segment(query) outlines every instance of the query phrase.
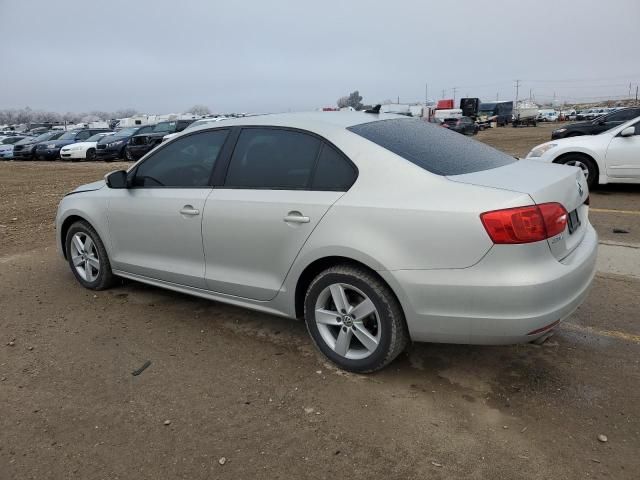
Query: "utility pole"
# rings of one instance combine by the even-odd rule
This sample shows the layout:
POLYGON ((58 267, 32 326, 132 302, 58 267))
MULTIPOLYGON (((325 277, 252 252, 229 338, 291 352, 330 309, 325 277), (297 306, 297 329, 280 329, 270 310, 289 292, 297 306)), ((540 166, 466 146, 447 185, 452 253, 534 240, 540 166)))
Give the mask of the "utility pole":
POLYGON ((428 83, 425 83, 425 105, 429 104, 428 103, 428 83))
POLYGON ((530 102, 532 99, 532 88, 530 88, 529 97, 530 102))
POLYGON ((445 89, 443 89, 442 92, 442 99, 444 99, 445 95, 445 89))
POLYGON ((496 101, 499 101, 499 92, 496 92, 496 101))
POLYGON ((456 93, 458 88, 459 87, 453 87, 453 97, 454 107, 455 105, 456 93))
POLYGON ((399 96, 397 96, 397 104, 401 103, 400 102, 399 100, 399 96))
POLYGON ((636 89, 635 100, 636 104, 638 104, 638 95, 639 87, 640 86, 636 85, 636 89))
POLYGON ((630 81, 629 86, 629 93, 628 97, 631 98, 631 93, 632 85, 630 81))
POLYGON ((519 94, 520 80, 516 80, 515 82, 516 94, 515 98, 514 107, 517 105, 518 99, 519 94))

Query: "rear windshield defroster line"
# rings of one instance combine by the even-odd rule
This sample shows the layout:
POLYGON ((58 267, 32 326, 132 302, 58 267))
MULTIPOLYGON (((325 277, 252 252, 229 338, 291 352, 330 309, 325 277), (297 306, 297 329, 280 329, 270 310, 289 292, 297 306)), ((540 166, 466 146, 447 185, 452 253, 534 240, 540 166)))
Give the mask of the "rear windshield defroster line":
POLYGON ((482 143, 468 138, 461 134, 426 122, 422 120, 406 118, 408 119, 391 119, 370 122, 347 127, 348 130, 394 153, 432 173, 444 176, 466 174, 496 168, 514 163, 516 159, 482 143))

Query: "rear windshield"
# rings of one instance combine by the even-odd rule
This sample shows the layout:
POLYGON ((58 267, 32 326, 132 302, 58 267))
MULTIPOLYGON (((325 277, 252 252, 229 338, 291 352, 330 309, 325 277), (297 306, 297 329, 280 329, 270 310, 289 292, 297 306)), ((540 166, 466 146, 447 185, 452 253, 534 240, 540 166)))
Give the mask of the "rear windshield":
POLYGON ((417 119, 389 119, 351 126, 347 129, 369 140, 432 173, 445 176, 464 174, 491 169, 513 163, 516 159, 482 143, 468 138, 460 134, 417 119))

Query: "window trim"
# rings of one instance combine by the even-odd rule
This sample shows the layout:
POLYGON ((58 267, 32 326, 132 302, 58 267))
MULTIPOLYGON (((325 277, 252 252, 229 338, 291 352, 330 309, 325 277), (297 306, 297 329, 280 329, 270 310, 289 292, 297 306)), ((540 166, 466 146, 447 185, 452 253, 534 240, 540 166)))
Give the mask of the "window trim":
POLYGON ((284 191, 336 191, 347 192, 355 183, 359 175, 359 170, 357 166, 344 152, 328 139, 312 131, 294 127, 273 125, 254 125, 240 125, 232 127, 236 132, 227 138, 233 137, 233 145, 228 154, 224 159, 224 164, 221 163, 220 168, 221 173, 216 179, 214 183, 214 188, 234 190, 261 190, 284 191), (317 152, 308 181, 306 186, 293 188, 255 187, 239 187, 226 185, 231 160, 241 134, 243 130, 250 130, 253 129, 267 129, 283 131, 288 131, 305 134, 314 137, 320 141, 320 146, 317 152), (313 180, 315 176, 321 154, 325 144, 333 148, 352 168, 355 174, 353 182, 344 190, 328 190, 324 189, 320 190, 312 188, 313 180))
POLYGON ((233 134, 230 126, 198 130, 177 136, 166 142, 161 143, 154 152, 139 161, 127 174, 127 183, 129 189, 209 189, 213 188, 213 179, 221 161, 228 150, 227 146, 233 134), (228 131, 227 135, 212 169, 206 186, 135 186, 133 182, 140 166, 154 157, 161 151, 176 141, 194 135, 205 133, 214 132, 217 131, 228 131))

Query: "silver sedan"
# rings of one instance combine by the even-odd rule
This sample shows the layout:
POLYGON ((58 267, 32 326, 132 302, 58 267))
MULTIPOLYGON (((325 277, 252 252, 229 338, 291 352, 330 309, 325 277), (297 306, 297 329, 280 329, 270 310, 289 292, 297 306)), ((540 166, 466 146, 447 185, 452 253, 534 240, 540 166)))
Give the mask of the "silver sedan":
POLYGON ((355 112, 316 112, 248 117, 190 130, 160 145, 126 171, 115 171, 100 181, 77 188, 61 200, 56 219, 58 247, 80 284, 94 291, 111 287, 118 276, 181 292, 283 316, 304 319, 313 340, 322 353, 345 370, 360 372, 376 371, 389 363, 412 341, 487 344, 526 342, 544 337, 583 302, 594 275, 598 238, 588 219, 588 187, 579 168, 524 160, 518 161, 483 144, 416 119, 384 114, 355 112))

